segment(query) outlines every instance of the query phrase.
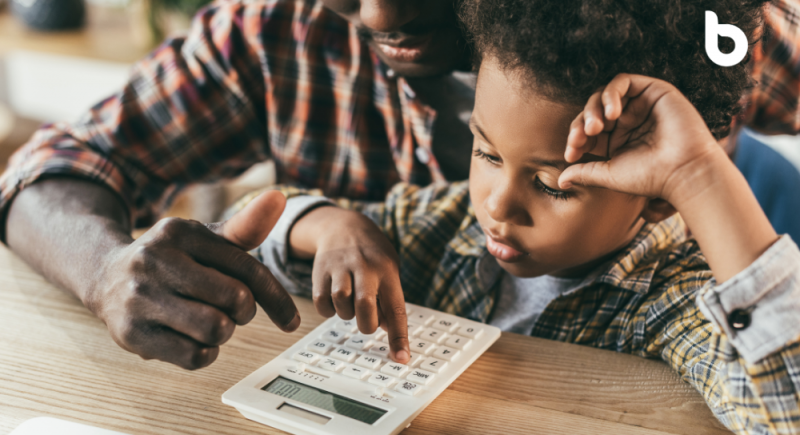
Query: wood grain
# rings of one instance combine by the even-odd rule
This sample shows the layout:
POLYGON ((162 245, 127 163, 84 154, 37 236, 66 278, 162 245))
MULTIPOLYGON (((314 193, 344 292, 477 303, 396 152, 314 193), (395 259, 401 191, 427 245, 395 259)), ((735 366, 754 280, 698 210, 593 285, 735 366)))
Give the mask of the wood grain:
MULTIPOLYGON (((0 246, 0 434, 7 433, 26 419, 48 415, 133 434, 262 434, 282 432, 245 419, 235 409, 221 404, 221 394, 248 374, 262 366, 322 321, 308 300, 296 300, 304 321, 298 334, 284 334, 272 325, 262 311, 250 325, 240 328, 211 367, 191 373, 161 362, 145 361, 119 348, 110 338, 102 322, 92 316, 78 301, 48 284, 9 251, 0 246)), ((699 395, 660 362, 595 349, 504 333, 501 339, 413 422, 406 434, 576 434, 703 434, 728 433, 714 418, 699 395)))

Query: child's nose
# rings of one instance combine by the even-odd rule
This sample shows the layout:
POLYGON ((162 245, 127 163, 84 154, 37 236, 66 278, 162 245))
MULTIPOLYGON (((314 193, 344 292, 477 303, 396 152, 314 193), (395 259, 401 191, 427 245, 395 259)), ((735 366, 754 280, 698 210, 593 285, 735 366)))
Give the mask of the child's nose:
POLYGON ((496 183, 491 192, 484 203, 488 215, 496 222, 511 224, 521 226, 529 226, 533 224, 532 219, 526 208, 524 199, 519 189, 515 188, 514 183, 496 183))

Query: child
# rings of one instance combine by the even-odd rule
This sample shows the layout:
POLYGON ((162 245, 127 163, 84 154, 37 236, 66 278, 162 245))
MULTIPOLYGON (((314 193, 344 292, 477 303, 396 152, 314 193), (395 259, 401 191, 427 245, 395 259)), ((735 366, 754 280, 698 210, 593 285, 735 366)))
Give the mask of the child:
POLYGON ((469 184, 435 185, 425 188, 399 184, 381 204, 334 202, 285 187, 289 200, 285 214, 261 249, 262 258, 289 290, 312 293, 318 310, 325 316, 356 317, 361 331, 369 334, 380 324, 388 325, 395 360, 409 361, 403 300, 500 326, 506 330, 665 360, 702 393, 714 413, 731 430, 748 434, 800 432, 799 377, 794 373, 800 364, 800 252, 790 238, 776 235, 742 177, 715 140, 724 137, 747 81, 744 66, 724 68, 713 65, 703 53, 703 12, 714 9, 722 22, 736 24, 752 38, 761 16, 758 3, 717 1, 694 2, 466 0, 461 14, 481 56, 475 106, 471 124, 475 138, 469 184), (687 225, 695 239, 686 239, 687 225))

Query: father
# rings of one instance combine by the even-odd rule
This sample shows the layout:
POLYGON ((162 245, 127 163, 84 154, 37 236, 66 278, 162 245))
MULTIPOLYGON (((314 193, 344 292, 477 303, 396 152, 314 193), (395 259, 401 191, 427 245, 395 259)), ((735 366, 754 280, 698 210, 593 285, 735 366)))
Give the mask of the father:
MULTIPOLYGON (((138 240, 131 239, 132 226, 151 226, 181 186, 236 176, 254 164, 271 158, 276 162, 278 181, 323 189, 325 195, 377 200, 398 180, 420 184, 467 178, 472 138, 467 126, 474 95, 470 85, 471 75, 456 72, 469 69, 468 50, 458 27, 452 0, 229 0, 217 2, 198 16, 188 37, 168 41, 135 67, 128 83, 119 93, 94 107, 80 123, 46 125, 14 158, 0 182, 0 236, 17 253, 54 283, 74 294, 107 325, 113 339, 129 351, 194 370, 212 363, 236 326, 252 320, 258 303, 281 329, 292 332, 301 323, 293 302, 266 268, 244 252, 260 244, 285 205, 279 195, 262 196, 225 224, 204 225, 177 219, 160 220, 138 240)), ((409 355, 403 301, 380 301, 394 358, 403 362, 409 355)), ((358 320, 361 331, 373 331, 378 325, 358 320)))

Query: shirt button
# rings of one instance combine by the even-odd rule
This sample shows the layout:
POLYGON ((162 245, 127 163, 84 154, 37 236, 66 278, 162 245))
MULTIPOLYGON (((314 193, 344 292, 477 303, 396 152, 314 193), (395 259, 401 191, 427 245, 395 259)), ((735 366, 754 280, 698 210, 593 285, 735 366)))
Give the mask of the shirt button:
POLYGON ((751 321, 751 317, 750 313, 741 309, 737 309, 729 314, 728 319, 728 323, 733 329, 738 331, 746 328, 750 325, 751 321))
POLYGON ((429 163, 431 158, 430 154, 426 149, 421 147, 417 147, 415 151, 415 154, 418 160, 423 164, 427 164, 429 163))
POLYGON ((395 78, 396 74, 394 70, 390 68, 386 70, 386 76, 391 79, 395 78))

